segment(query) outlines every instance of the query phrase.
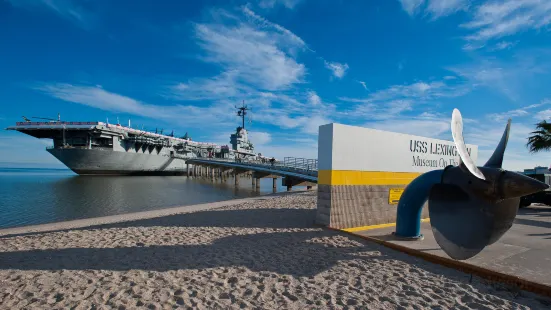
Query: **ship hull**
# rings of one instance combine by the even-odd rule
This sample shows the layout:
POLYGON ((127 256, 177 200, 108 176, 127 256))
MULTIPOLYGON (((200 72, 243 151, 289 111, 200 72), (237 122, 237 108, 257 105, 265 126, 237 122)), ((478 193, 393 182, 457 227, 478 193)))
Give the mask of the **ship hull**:
POLYGON ((49 154, 50 153, 74 172, 80 175, 185 175, 187 171, 186 163, 184 159, 174 158, 164 155, 136 153, 94 149, 48 149, 49 154))

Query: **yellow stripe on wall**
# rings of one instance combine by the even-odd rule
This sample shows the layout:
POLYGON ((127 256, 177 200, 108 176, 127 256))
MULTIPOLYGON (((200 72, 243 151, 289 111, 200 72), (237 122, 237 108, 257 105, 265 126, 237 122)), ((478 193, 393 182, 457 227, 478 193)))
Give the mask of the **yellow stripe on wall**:
POLYGON ((325 185, 407 185, 421 173, 405 172, 390 172, 368 171, 338 170, 320 170, 318 173, 318 184, 325 185))

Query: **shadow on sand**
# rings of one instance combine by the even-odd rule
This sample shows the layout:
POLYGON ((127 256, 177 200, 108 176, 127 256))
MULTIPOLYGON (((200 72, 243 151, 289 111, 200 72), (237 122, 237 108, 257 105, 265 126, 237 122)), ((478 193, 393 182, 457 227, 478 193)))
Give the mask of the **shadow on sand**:
MULTIPOLYGON (((243 266, 255 271, 269 271, 297 276, 313 276, 334 266, 338 261, 354 259, 360 256, 382 258, 379 253, 372 255, 364 253, 377 250, 378 245, 368 245, 363 242, 360 246, 338 247, 330 244, 314 241, 324 237, 338 236, 337 232, 326 230, 283 232, 267 232, 252 234, 227 236, 216 240, 211 244, 195 245, 153 245, 145 246, 138 242, 132 247, 100 248, 73 248, 4 252, 0 252, 0 269, 45 270, 87 270, 114 270, 121 271, 133 269, 160 271, 220 267, 243 266)), ((213 227, 290 229, 319 228, 314 225, 315 209, 298 209, 280 208, 273 209, 213 210, 166 216, 156 218, 87 227, 72 230, 88 231, 102 229, 119 229, 132 227, 213 227)))
POLYGON ((80 228, 53 230, 45 232, 35 232, 7 234, 0 236, 0 240, 20 236, 30 236, 40 234, 56 232, 103 229, 137 227, 225 227, 248 228, 309 228, 314 227, 315 209, 302 209, 278 208, 276 209, 255 209, 233 210, 219 210, 215 209, 190 213, 179 214, 163 216, 149 219, 137 220, 108 224, 93 225, 80 228))
POLYGON ((91 229, 102 228, 153 227, 226 227, 253 228, 309 228, 314 227, 314 222, 316 211, 315 209, 302 209, 278 208, 276 209, 254 209, 232 210, 212 210, 166 216, 150 219, 88 227, 87 230, 91 229))
POLYGON ((313 242, 312 238, 335 236, 336 232, 324 231, 278 232, 244 235, 237 235, 221 238, 208 245, 165 245, 139 246, 120 248, 75 248, 6 252, 0 253, 0 269, 45 270, 84 270, 88 269, 124 271, 132 269, 159 271, 221 267, 243 266, 255 271, 268 271, 296 276, 314 276, 332 267, 339 261, 368 257, 384 260, 384 256, 365 254, 377 248, 364 244, 359 246, 339 247, 313 242))

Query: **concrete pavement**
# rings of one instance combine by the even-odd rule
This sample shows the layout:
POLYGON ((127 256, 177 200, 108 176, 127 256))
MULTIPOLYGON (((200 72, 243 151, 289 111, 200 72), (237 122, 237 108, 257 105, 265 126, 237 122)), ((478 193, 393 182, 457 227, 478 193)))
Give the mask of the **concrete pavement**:
MULTIPOLYGON (((520 210, 513 227, 497 242, 489 246, 476 256, 462 262, 499 273, 508 275, 551 287, 551 207, 534 205, 520 210)), ((435 240, 429 222, 424 222, 421 227, 421 232, 424 236, 424 240, 418 241, 410 241, 396 240, 392 234, 396 227, 390 227, 353 232, 355 234, 374 238, 421 252, 450 259, 440 248, 435 240)))

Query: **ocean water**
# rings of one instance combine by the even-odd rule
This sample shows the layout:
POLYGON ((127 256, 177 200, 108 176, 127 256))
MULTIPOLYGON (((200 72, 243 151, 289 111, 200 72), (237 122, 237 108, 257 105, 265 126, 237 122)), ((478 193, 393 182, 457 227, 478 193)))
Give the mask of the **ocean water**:
MULTIPOLYGON (((53 169, 15 168, 0 168, 0 228, 6 228, 120 214, 189 205, 255 196, 272 193, 272 179, 262 179, 260 191, 253 189, 250 178, 241 178, 239 188, 234 188, 234 180, 230 177, 225 183, 201 178, 188 178, 184 176, 78 176, 69 170, 53 169)), ((278 191, 286 190, 278 179, 278 191)))

